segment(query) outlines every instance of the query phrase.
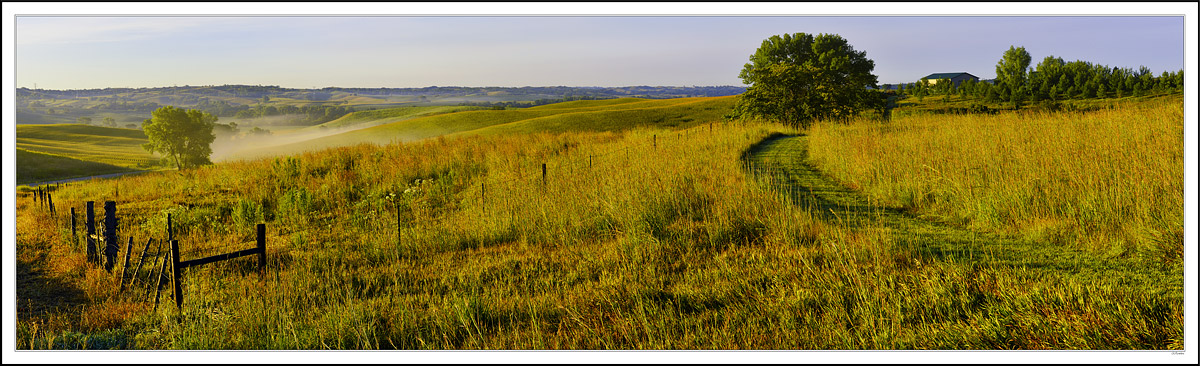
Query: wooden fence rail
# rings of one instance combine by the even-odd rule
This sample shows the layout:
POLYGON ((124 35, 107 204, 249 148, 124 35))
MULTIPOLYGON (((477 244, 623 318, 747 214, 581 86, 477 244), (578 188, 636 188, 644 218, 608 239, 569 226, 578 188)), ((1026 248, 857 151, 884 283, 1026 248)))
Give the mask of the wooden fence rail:
POLYGON ((256 247, 202 258, 184 261, 180 261, 178 240, 171 240, 170 254, 172 262, 172 280, 174 289, 174 295, 178 309, 181 309, 183 300, 181 277, 181 271, 187 268, 257 254, 259 267, 260 271, 266 268, 266 259, 265 225, 261 223, 256 225, 256 247))

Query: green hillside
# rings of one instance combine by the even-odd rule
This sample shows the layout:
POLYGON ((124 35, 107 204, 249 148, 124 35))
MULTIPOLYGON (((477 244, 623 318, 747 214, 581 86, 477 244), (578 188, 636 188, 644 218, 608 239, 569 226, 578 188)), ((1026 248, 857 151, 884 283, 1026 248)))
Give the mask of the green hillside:
POLYGON ((609 108, 602 108, 582 106, 564 113, 549 116, 534 118, 457 133, 456 135, 583 131, 613 131, 645 126, 651 126, 675 128, 687 128, 698 124, 718 121, 731 109, 735 99, 731 97, 712 97, 710 98, 693 98, 665 101, 658 103, 638 102, 613 105, 609 108))
POLYGON ((284 145, 260 147, 241 151, 236 154, 242 158, 288 155, 334 147, 369 143, 384 144, 396 141, 405 142, 440 136, 467 134, 494 134, 548 131, 555 132, 578 131, 611 131, 643 126, 682 127, 719 120, 731 107, 735 97, 700 97, 657 100, 627 98, 610 100, 576 101, 529 108, 506 110, 484 110, 449 113, 402 120, 376 126, 284 145))
POLYGON ((314 130, 322 128, 336 128, 359 127, 385 124, 420 117, 441 114, 483 109, 483 107, 455 106, 408 106, 400 107, 353 112, 335 120, 315 126, 304 128, 308 130, 314 130))
POLYGON ((87 161, 61 156, 29 151, 18 147, 16 151, 16 184, 23 184, 96 175, 133 171, 134 169, 91 161, 87 161))
MULTIPOLYGON (((149 167, 158 159, 140 147, 149 140, 141 130, 114 128, 77 124, 53 124, 49 125, 16 125, 16 147, 27 151, 132 169, 144 169, 149 167)), ((17 166, 25 164, 18 155, 17 166)))

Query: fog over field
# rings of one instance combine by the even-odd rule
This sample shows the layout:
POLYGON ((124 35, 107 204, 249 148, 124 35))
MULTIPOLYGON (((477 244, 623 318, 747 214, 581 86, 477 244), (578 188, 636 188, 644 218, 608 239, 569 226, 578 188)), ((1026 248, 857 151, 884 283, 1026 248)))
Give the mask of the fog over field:
MULTIPOLYGON (((249 149, 263 149, 302 142, 372 127, 371 123, 332 128, 316 128, 285 126, 279 126, 263 128, 273 132, 269 134, 251 134, 247 132, 250 127, 243 128, 239 122, 242 135, 234 137, 219 137, 213 142, 211 160, 215 162, 233 161, 244 159, 239 153, 249 149), (289 127, 284 130, 278 127, 289 127)), ((262 158, 261 154, 255 154, 244 158, 262 158)), ((273 119, 278 117, 266 117, 262 119, 273 119)))

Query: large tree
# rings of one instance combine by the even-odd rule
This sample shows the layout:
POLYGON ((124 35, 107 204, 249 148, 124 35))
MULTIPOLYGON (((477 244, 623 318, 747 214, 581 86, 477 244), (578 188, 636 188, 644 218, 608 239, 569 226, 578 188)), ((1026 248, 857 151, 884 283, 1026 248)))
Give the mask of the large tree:
POLYGON ((211 144, 214 140, 213 127, 218 118, 210 114, 199 110, 187 110, 170 106, 164 106, 152 112, 152 118, 144 121, 142 127, 150 142, 142 145, 146 150, 163 154, 173 159, 178 169, 182 169, 212 163, 209 159, 211 152, 211 144))
POLYGON ((1010 46, 1009 50, 1005 52, 996 67, 996 82, 1000 89, 1001 96, 1016 107, 1019 108, 1022 102, 1029 94, 1027 70, 1031 61, 1031 55, 1022 47, 1018 47, 1010 46))
POLYGON ((739 76, 748 87, 735 104, 733 118, 761 118, 806 128, 814 120, 842 119, 855 115, 870 104, 873 96, 867 91, 877 85, 877 76, 873 75, 874 62, 865 56, 865 52, 857 51, 843 38, 834 34, 819 34, 815 36, 803 33, 773 35, 765 40, 744 66, 739 76))

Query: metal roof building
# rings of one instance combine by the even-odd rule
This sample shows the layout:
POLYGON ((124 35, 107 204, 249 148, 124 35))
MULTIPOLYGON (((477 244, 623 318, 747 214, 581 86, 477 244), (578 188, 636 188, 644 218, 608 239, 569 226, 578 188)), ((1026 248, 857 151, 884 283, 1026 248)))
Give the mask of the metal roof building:
POLYGON ((941 80, 949 80, 955 84, 953 85, 958 85, 967 80, 979 81, 979 78, 971 74, 964 72, 957 72, 955 73, 937 73, 931 74, 925 77, 929 82, 930 85, 935 85, 941 80))

